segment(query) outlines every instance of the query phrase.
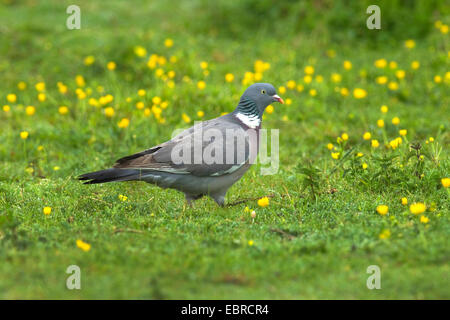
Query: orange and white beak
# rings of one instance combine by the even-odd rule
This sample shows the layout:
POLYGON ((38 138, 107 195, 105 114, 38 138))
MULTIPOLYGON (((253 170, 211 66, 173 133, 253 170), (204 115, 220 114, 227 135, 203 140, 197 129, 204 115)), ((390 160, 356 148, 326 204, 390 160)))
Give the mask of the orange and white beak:
POLYGON ((273 101, 281 102, 279 103, 284 104, 284 100, 279 96, 275 94, 276 95, 274 95, 271 97, 275 100, 273 101))

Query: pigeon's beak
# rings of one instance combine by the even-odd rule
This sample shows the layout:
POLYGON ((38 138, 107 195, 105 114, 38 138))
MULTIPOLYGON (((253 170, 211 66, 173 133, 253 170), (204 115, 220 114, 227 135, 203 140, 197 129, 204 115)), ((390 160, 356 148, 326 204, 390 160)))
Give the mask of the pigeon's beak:
POLYGON ((284 104, 284 100, 279 96, 275 94, 276 95, 274 95, 271 97, 275 100, 273 101, 281 102, 279 103, 284 104))

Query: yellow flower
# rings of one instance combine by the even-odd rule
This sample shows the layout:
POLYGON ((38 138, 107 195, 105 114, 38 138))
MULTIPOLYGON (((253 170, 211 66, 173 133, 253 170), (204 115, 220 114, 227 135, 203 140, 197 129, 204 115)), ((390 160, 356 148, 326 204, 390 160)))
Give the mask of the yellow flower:
POLYGON ((27 85, 26 84, 24 81, 20 81, 17 85, 18 89, 22 91, 26 89, 27 85))
POLYGON ((375 148, 379 147, 379 143, 378 140, 374 139, 371 141, 371 145, 374 149, 375 148))
POLYGON ((364 154, 361 152, 359 152, 355 155, 358 157, 363 157, 364 154))
POLYGON ((129 126, 130 120, 127 118, 122 118, 118 123, 118 127, 121 128, 127 128, 129 126))
POLYGON ((371 138, 371 133, 369 132, 365 132, 363 135, 363 139, 366 140, 370 140, 371 138))
POLYGON ((399 86, 397 82, 391 81, 390 83, 389 81, 388 88, 393 91, 398 90, 398 88, 399 86))
POLYGON ((292 103, 292 99, 288 98, 285 100, 286 105, 291 105, 292 103))
POLYGON ((171 70, 167 73, 167 74, 170 79, 173 79, 174 78, 176 74, 175 71, 171 70))
POLYGON ((349 94, 349 90, 346 88, 341 88, 340 90, 340 94, 343 96, 348 96, 349 94))
POLYGON ((284 94, 286 92, 286 88, 284 86, 280 86, 278 89, 278 91, 280 94, 284 94))
POLYGON ((208 63, 204 61, 203 60, 200 64, 200 67, 203 69, 207 69, 208 67, 208 63))
POLYGON ((447 34, 449 30, 449 29, 448 25, 443 24, 440 28, 440 32, 443 34, 447 34))
POLYGON ((26 114, 30 116, 34 114, 35 112, 35 107, 33 106, 27 106, 25 110, 26 114))
POLYGON ((397 125, 400 123, 400 119, 398 117, 394 117, 392 120, 392 124, 397 125))
POLYGON ((45 93, 39 93, 38 95, 38 99, 40 102, 44 102, 46 100, 46 96, 45 93))
POLYGON ((169 48, 173 46, 174 42, 171 38, 167 38, 166 40, 165 38, 164 45, 168 48, 169 48))
POLYGON ((423 215, 421 215, 420 220, 421 223, 426 224, 429 222, 429 218, 423 215))
POLYGON ((127 201, 128 197, 127 199, 127 196, 120 194, 118 197, 120 200, 124 202, 127 201))
POLYGON ((386 76, 380 76, 376 78, 376 82, 379 84, 383 84, 382 85, 387 83, 388 79, 386 76))
POLYGON ((352 69, 352 63, 349 61, 347 60, 343 62, 343 65, 344 69, 348 70, 352 69))
POLYGON ((383 240, 390 238, 391 234, 392 233, 388 230, 384 230, 379 234, 379 238, 383 240))
POLYGON ((304 72, 309 75, 310 75, 314 74, 314 70, 315 71, 313 66, 307 66, 304 68, 304 72))
POLYGON ((432 142, 434 141, 434 138, 433 137, 429 137, 429 141, 432 142))
POLYGON ((296 88, 298 92, 302 92, 304 90, 304 86, 302 84, 298 84, 296 88))
POLYGON ((272 105, 268 105, 270 106, 267 106, 266 110, 265 110, 267 114, 272 114, 274 110, 274 107, 272 105))
POLYGON ((296 82, 293 80, 289 80, 286 85, 288 88, 292 90, 293 88, 294 90, 296 86, 296 82))
POLYGON ((60 106, 58 110, 58 112, 62 115, 63 115, 67 114, 69 110, 67 106, 60 106))
POLYGON ((111 61, 107 63, 107 69, 110 70, 115 70, 116 68, 116 63, 112 61, 111 61))
POLYGON ((11 103, 15 103, 17 101, 17 97, 16 95, 11 93, 12 94, 8 94, 7 97, 7 101, 11 103))
POLYGON ((336 73, 332 73, 331 78, 332 82, 337 83, 341 82, 342 78, 342 76, 341 75, 336 73))
POLYGON ((258 206, 263 207, 267 207, 269 204, 269 198, 267 197, 262 197, 264 198, 260 198, 257 202, 258 206))
POLYGON ((383 128, 385 124, 383 119, 379 119, 378 121, 377 119, 377 125, 379 128, 383 128))
POLYGON ((55 166, 54 165, 53 170, 56 171, 60 170, 60 167, 59 166, 55 166))
POLYGON ((113 117, 115 113, 114 108, 110 107, 108 107, 104 109, 104 112, 107 117, 113 117))
POLYGON ((91 249, 91 245, 79 239, 75 241, 77 242, 76 243, 77 247, 86 252, 90 250, 91 249))
POLYGON ((425 204, 421 203, 414 203, 410 205, 410 212, 413 214, 417 214, 415 215, 422 213, 426 210, 426 208, 425 204))
POLYGON ((382 105, 380 109, 382 113, 387 113, 388 111, 388 107, 386 105, 382 105))
POLYGON ((310 89, 309 92, 309 94, 313 97, 317 95, 317 90, 315 89, 310 89))
POLYGON ((334 147, 335 146, 331 143, 328 143, 327 146, 328 150, 332 150, 334 147))
POLYGON ((397 70, 395 73, 396 77, 399 79, 403 79, 405 76, 405 71, 403 70, 397 70))
POLYGON ((10 106, 8 105, 4 105, 3 108, 4 113, 5 112, 9 112, 10 110, 10 106))
POLYGON ((29 134, 27 131, 23 131, 19 133, 21 134, 20 135, 21 139, 25 139, 24 140, 28 138, 29 134))
POLYGON ((364 170, 368 168, 368 164, 367 163, 363 163, 362 166, 362 167, 364 170))
POLYGON ((367 92, 363 89, 359 88, 355 88, 353 91, 353 96, 358 99, 361 99, 366 97, 367 96, 367 92))
POLYGON ((391 61, 389 64, 389 68, 392 69, 396 69, 398 65, 397 64, 395 61, 391 61))
POLYGON ((206 85, 205 81, 198 81, 197 86, 198 89, 203 90, 206 86, 206 85))
POLYGON ((442 77, 438 75, 434 76, 434 82, 437 83, 441 83, 442 81, 442 77))
POLYGON ((379 59, 374 62, 375 67, 380 68, 385 68, 387 65, 387 61, 384 59, 379 59))
POLYGON ((388 206, 384 205, 379 205, 378 207, 377 205, 376 211, 381 215, 386 215, 388 212, 388 206))
POLYGON ((231 73, 227 73, 225 76, 226 83, 227 82, 232 82, 234 79, 234 75, 231 73))
POLYGON ((156 96, 152 98, 152 103, 156 105, 159 105, 160 104, 162 100, 159 96, 156 96))
POLYGON ((162 109, 166 109, 168 106, 168 102, 166 101, 162 101, 164 102, 161 102, 160 106, 162 109))
POLYGON ((205 115, 204 111, 197 111, 197 116, 201 118, 205 115))
POLYGON ((318 74, 315 78, 315 80, 319 83, 323 82, 323 76, 319 75, 318 74))
POLYGON ((144 47, 140 46, 136 46, 134 49, 134 53, 139 57, 144 57, 147 53, 146 49, 144 47))
POLYGON ((51 213, 52 209, 51 207, 45 207, 43 208, 43 212, 45 215, 49 215, 51 213))
POLYGON ((253 246, 254 245, 254 241, 253 240, 249 240, 248 243, 249 246, 253 246))
POLYGON ((400 131, 399 129, 399 134, 402 136, 406 136, 407 134, 407 130, 405 129, 401 129, 400 131))
MULTIPOLYGON (((389 143, 389 144, 394 151, 398 146, 399 144, 399 140, 397 139, 393 139, 395 140, 391 140, 389 143)), ((401 139, 400 140, 401 142, 401 139)))
POLYGON ((406 197, 403 197, 401 200, 401 204, 403 205, 407 205, 408 203, 408 201, 406 197))
POLYGON ((413 40, 406 40, 405 43, 405 47, 409 49, 411 49, 415 47, 415 41, 413 40))
POLYGON ((190 123, 191 121, 191 119, 187 114, 183 113, 182 116, 183 121, 187 123, 190 123))
POLYGON ((37 147, 38 152, 39 151, 43 151, 44 150, 44 146, 40 145, 37 147))
POLYGON ((87 66, 92 65, 95 61, 95 60, 94 56, 90 55, 90 56, 85 57, 84 62, 85 65, 87 66))
POLYGON ((347 133, 343 133, 341 136, 341 138, 345 141, 347 141, 349 137, 347 133))
POLYGON ((411 64, 411 68, 416 70, 417 69, 421 66, 420 65, 419 61, 413 61, 411 64))
POLYGON ((331 153, 332 158, 336 160, 339 159, 340 153, 341 152, 333 152, 335 153, 331 153))
POLYGON ((441 182, 444 188, 448 188, 450 185, 450 178, 443 178, 442 177, 441 182))
POLYGON ((308 75, 305 75, 303 79, 304 83, 308 84, 312 82, 312 77, 308 75))
POLYGON ((45 91, 45 89, 46 87, 44 82, 39 82, 35 85, 35 89, 39 92, 45 91))
POLYGON ((61 94, 66 94, 68 90, 67 88, 68 87, 63 84, 64 83, 58 82, 58 83, 58 89, 61 94))

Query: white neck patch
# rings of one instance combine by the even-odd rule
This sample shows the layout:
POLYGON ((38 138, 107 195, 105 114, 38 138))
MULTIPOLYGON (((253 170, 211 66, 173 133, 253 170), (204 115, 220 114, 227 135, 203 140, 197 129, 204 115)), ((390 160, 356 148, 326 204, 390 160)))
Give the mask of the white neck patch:
POLYGON ((260 125, 261 121, 257 115, 246 115, 241 113, 238 113, 237 112, 236 117, 246 125, 251 128, 254 129, 260 125))

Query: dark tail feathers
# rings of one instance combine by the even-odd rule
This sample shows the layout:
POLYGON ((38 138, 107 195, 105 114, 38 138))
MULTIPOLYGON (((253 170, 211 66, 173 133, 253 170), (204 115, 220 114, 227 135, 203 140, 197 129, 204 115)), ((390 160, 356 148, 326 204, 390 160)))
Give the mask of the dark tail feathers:
POLYGON ((121 181, 140 180, 141 170, 135 169, 120 169, 113 168, 109 169, 103 170, 84 174, 78 177, 79 180, 90 180, 85 182, 83 184, 93 184, 104 183, 108 182, 121 181))

